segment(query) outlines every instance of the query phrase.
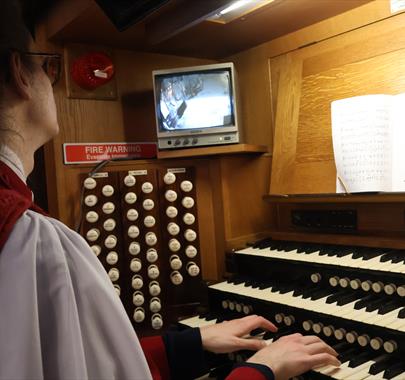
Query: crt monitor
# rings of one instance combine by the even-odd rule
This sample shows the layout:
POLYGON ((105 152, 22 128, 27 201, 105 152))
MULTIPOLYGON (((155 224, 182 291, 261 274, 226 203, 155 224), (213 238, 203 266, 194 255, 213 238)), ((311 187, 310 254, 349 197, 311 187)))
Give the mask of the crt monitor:
POLYGON ((213 145, 239 142, 237 109, 235 69, 232 63, 217 64, 155 71, 153 73, 156 119, 159 148, 164 149, 177 148, 206 145, 213 145))

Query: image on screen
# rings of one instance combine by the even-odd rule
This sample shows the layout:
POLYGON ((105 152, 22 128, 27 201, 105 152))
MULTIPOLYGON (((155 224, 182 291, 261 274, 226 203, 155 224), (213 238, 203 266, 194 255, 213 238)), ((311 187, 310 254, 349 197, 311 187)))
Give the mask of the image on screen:
POLYGON ((159 129, 162 131, 175 131, 183 129, 197 129, 226 126, 231 125, 234 121, 232 98, 232 89, 230 73, 228 70, 216 70, 211 72, 184 73, 173 75, 160 76, 157 83, 158 87, 158 102, 157 107, 159 111, 159 129))

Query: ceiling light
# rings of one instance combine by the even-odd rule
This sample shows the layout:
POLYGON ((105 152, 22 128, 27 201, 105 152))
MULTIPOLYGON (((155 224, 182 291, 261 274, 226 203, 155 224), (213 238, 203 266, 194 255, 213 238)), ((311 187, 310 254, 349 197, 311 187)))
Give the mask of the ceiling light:
POLYGON ((207 21, 211 21, 220 23, 224 24, 246 15, 270 3, 275 0, 238 0, 232 2, 214 15, 208 18, 207 17, 207 21))

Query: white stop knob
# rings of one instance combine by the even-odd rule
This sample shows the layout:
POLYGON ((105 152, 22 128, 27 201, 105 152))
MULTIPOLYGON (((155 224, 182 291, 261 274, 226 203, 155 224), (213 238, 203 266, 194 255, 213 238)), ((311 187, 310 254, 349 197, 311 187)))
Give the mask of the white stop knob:
POLYGON ((102 194, 107 197, 109 197, 113 195, 114 194, 114 190, 113 186, 109 185, 104 185, 106 186, 103 186, 102 190, 102 194))
POLYGON ((357 339, 358 344, 363 347, 366 347, 370 342, 370 337, 366 334, 362 334, 364 335, 359 336, 357 339))
POLYGON ((114 219, 110 218, 104 221, 103 226, 104 230, 109 232, 114 230, 116 226, 116 221, 114 219))
POLYGON ((163 180, 165 184, 169 184, 168 185, 172 184, 176 181, 176 177, 174 173, 171 172, 167 172, 164 176, 163 180))
POLYGON ((103 204, 102 209, 103 212, 108 215, 113 213, 115 210, 115 205, 111 202, 107 202, 103 204))
POLYGON ((170 258, 170 265, 173 270, 177 270, 181 269, 182 265, 182 261, 180 259, 178 255, 172 255, 170 258))
POLYGON ((197 239, 197 234, 194 230, 190 229, 188 229, 184 232, 184 236, 187 241, 191 242, 197 239))
POLYGON ((186 248, 185 252, 187 257, 192 258, 194 258, 197 254, 198 251, 197 251, 196 247, 192 246, 194 245, 188 245, 186 248))
POLYGON ((322 323, 314 323, 312 327, 313 331, 317 334, 320 334, 322 331, 323 327, 324 327, 322 323))
POLYGON ((142 267, 141 259, 135 258, 131 260, 130 265, 130 269, 131 271, 136 273, 140 271, 142 267))
POLYGON ((90 211, 86 213, 86 221, 90 223, 94 223, 98 221, 99 217, 98 213, 94 211, 90 211))
POLYGON ((156 224, 156 221, 154 217, 150 215, 149 215, 144 218, 144 224, 147 228, 151 228, 152 227, 156 224))
POLYGON ((146 258, 149 263, 153 263, 157 261, 158 257, 158 253, 157 253, 156 249, 152 248, 149 248, 146 253, 146 258))
POLYGON ((150 300, 150 304, 149 306, 150 310, 152 313, 156 313, 160 311, 161 309, 161 303, 159 298, 155 297, 154 297, 150 300))
POLYGON ((167 232, 168 230, 169 234, 173 236, 178 235, 179 231, 180 233, 180 228, 177 223, 171 222, 170 222, 167 227, 167 232))
POLYGON ((118 256, 117 252, 113 251, 110 251, 106 257, 106 262, 110 265, 115 265, 118 261, 118 256))
POLYGON ((343 340, 346 335, 346 330, 342 328, 338 328, 340 329, 335 330, 334 335, 337 340, 343 340))
POLYGON ((338 286, 339 282, 339 277, 335 276, 334 276, 330 278, 329 279, 329 284, 333 287, 334 287, 338 286))
POLYGON ((333 326, 331 325, 327 326, 324 326, 322 330, 324 335, 328 337, 331 337, 334 333, 335 330, 333 326))
POLYGON ((181 182, 180 186, 181 190, 185 192, 189 192, 193 189, 193 185, 192 182, 188 181, 189 180, 185 180, 181 182))
POLYGON ((152 183, 148 182, 144 182, 146 183, 143 183, 141 189, 142 187, 142 192, 146 194, 148 194, 152 192, 153 191, 153 187, 152 183))
POLYGON ((119 285, 117 284, 113 284, 114 288, 115 291, 118 296, 122 295, 121 294, 121 289, 119 285))
POLYGON ((139 236, 140 232, 138 227, 134 225, 130 225, 128 229, 128 233, 127 231, 129 237, 134 239, 139 236))
POLYGON ((189 262, 186 268, 189 275, 193 277, 198 276, 200 272, 200 269, 197 264, 193 262, 189 262))
POLYGON ((372 283, 372 290, 377 293, 381 293, 382 292, 384 288, 384 284, 380 281, 372 283))
POLYGON ((89 177, 84 180, 84 187, 89 190, 91 190, 95 188, 97 184, 95 179, 94 179, 90 177, 89 177))
POLYGON ((144 321, 145 317, 145 312, 143 308, 139 307, 137 307, 134 312, 133 318, 135 322, 140 323, 144 321))
POLYGON ((177 198, 177 193, 173 190, 167 190, 165 193, 165 199, 170 202, 174 202, 177 198))
POLYGON ((377 337, 376 337, 372 339, 371 338, 370 345, 374 350, 378 350, 382 348, 383 344, 383 340, 381 338, 377 337))
POLYGON ((136 180, 135 176, 131 175, 127 175, 124 179, 124 183, 127 187, 131 187, 135 185, 136 184, 136 180))
POLYGON ((133 289, 138 290, 142 288, 143 286, 143 280, 141 276, 140 275, 136 275, 132 277, 131 284, 133 289))
POLYGON ((138 242, 131 242, 129 246, 128 250, 131 255, 137 255, 139 254, 141 250, 140 245, 138 242))
POLYGON ((159 314, 154 314, 151 318, 151 324, 153 329, 158 330, 162 328, 163 326, 163 320, 161 315, 159 314))
POLYGON ((158 296, 160 294, 161 290, 159 283, 156 281, 152 281, 149 285, 149 292, 151 296, 158 296))
POLYGON ((100 254, 102 249, 101 248, 99 245, 93 245, 89 248, 91 248, 93 252, 96 256, 100 256, 98 255, 100 254))
POLYGON ((185 208, 189 209, 193 207, 195 202, 194 203, 194 199, 190 197, 184 197, 182 200, 182 204, 185 208))
POLYGON ((346 339, 348 343, 352 344, 356 342, 358 337, 358 336, 357 332, 353 331, 350 332, 346 334, 346 339))
POLYGON ((129 204, 134 204, 136 202, 137 198, 136 194, 133 192, 130 192, 126 193, 124 198, 126 203, 129 204))
POLYGON ((322 278, 320 273, 314 273, 312 274, 311 275, 311 281, 314 283, 319 283, 321 281, 321 277, 322 278))
POLYGON ((92 228, 86 233, 86 237, 88 241, 92 242, 97 240, 98 239, 100 235, 100 231, 98 229, 94 228, 92 228))
POLYGON ((350 279, 346 277, 345 278, 341 278, 339 281, 339 283, 342 288, 346 288, 349 287, 350 283, 350 279))
POLYGON ((176 271, 173 271, 170 276, 171 282, 175 285, 180 285, 183 281, 183 277, 180 272, 176 271))
POLYGON ((168 244, 170 251, 175 252, 179 251, 181 247, 181 246, 180 242, 176 239, 173 238, 172 240, 171 238, 168 244))
POLYGON ((127 219, 130 221, 134 221, 138 219, 138 211, 135 209, 129 209, 127 212, 127 219))
POLYGON ((368 292, 369 291, 372 289, 372 282, 370 280, 366 280, 361 283, 361 287, 363 290, 368 292))
POLYGON ((91 207, 95 206, 97 204, 98 200, 97 196, 95 195, 89 195, 85 197, 84 202, 86 206, 91 207))
POLYGON ((138 291, 135 291, 133 295, 133 303, 135 306, 139 306, 143 305, 145 300, 142 292, 138 291))
POLYGON ((313 324, 314 323, 310 320, 307 320, 302 323, 302 325, 304 330, 308 332, 311 331, 313 324))
POLYGON ((157 266, 155 265, 150 265, 148 268, 147 273, 148 271, 148 277, 151 279, 155 279, 159 277, 160 272, 157 266))
POLYGON ((155 233, 151 232, 148 232, 145 236, 145 241, 148 246, 152 246, 156 245, 157 241, 157 237, 155 233))
POLYGON ((110 249, 114 249, 117 244, 117 237, 114 235, 108 235, 106 238, 104 243, 107 248, 110 249))
POLYGON ((149 211, 153 209, 154 207, 154 201, 151 199, 145 199, 143 202, 143 206, 144 210, 149 211))
POLYGON ((190 213, 186 213, 183 217, 183 222, 188 225, 192 225, 195 221, 195 217, 194 215, 190 213))
POLYGON ((361 280, 357 279, 354 279, 350 281, 350 286, 353 290, 357 290, 361 288, 361 280))
POLYGON ((120 275, 119 270, 116 268, 112 268, 108 271, 108 275, 111 281, 114 282, 118 280, 120 275))
POLYGON ((178 211, 176 207, 172 206, 169 206, 166 210, 166 215, 170 218, 174 218, 178 215, 178 211))

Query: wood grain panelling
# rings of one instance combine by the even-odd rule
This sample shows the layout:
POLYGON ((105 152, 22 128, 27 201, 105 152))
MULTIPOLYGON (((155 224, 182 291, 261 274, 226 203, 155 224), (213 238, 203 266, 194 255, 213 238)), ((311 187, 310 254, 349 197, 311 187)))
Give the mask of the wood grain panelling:
POLYGON ((396 94, 405 91, 405 76, 403 69, 405 62, 405 13, 393 17, 287 54, 284 58, 279 57, 271 61, 280 67, 279 60, 285 60, 279 77, 278 88, 273 88, 277 93, 277 114, 275 124, 275 139, 272 178, 270 193, 282 194, 317 193, 335 193, 335 172, 331 134, 330 104, 334 100, 359 95, 374 93, 396 94), (392 44, 386 42, 396 40, 392 44))

